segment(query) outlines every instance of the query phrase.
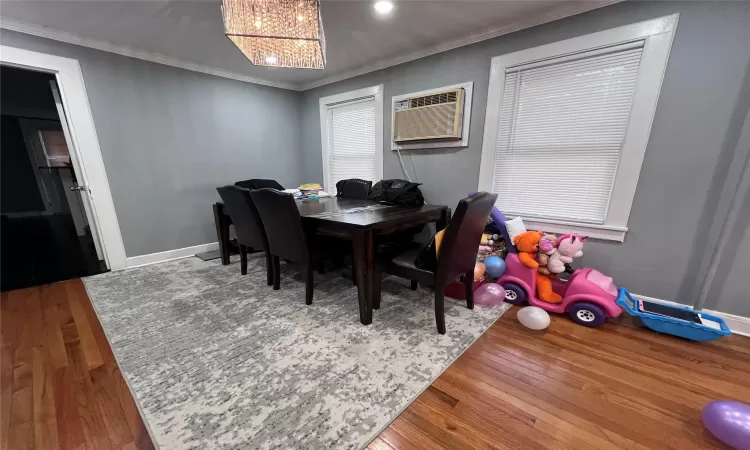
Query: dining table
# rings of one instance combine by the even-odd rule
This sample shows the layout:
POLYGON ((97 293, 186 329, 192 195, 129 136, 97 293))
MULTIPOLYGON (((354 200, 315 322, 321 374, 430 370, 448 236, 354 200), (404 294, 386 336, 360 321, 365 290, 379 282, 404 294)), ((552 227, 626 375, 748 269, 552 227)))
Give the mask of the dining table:
MULTIPOLYGON (((325 197, 317 199, 302 199, 296 201, 308 239, 313 239, 317 236, 331 236, 352 241, 354 274, 357 285, 360 321, 365 326, 372 322, 373 309, 372 294, 374 272, 376 239, 418 226, 435 222, 436 232, 446 227, 450 218, 450 208, 442 205, 427 205, 413 206, 385 204, 369 200, 338 197, 325 197)), ((213 206, 222 264, 229 265, 230 247, 230 237, 229 228, 231 220, 222 202, 217 202, 213 206)))

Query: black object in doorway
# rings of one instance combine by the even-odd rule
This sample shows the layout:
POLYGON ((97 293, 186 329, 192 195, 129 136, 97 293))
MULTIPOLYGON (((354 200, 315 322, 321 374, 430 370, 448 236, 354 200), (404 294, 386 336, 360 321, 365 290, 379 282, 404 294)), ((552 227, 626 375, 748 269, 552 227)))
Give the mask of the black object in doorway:
POLYGON ((0 66, 0 217, 0 290, 5 291, 101 273, 107 270, 101 252, 97 250, 88 221, 75 170, 70 157, 68 144, 60 117, 61 105, 56 103, 50 82, 55 80, 54 75, 45 73, 0 66))

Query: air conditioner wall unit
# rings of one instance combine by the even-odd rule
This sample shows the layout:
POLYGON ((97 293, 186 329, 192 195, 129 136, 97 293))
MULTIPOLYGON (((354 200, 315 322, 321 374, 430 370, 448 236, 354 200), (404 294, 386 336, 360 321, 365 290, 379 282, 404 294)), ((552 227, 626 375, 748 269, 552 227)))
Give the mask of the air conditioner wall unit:
POLYGON ((394 103, 393 142, 402 143, 423 141, 462 140, 462 133, 465 92, 463 88, 441 91, 399 100, 394 103))

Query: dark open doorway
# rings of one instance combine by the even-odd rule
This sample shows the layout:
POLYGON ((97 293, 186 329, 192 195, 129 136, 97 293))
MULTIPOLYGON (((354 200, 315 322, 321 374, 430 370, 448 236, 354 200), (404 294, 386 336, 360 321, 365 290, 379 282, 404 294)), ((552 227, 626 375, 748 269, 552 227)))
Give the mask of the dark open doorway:
POLYGON ((64 121, 60 120, 60 106, 53 95, 55 76, 51 74, 2 66, 0 70, 0 210, 0 289, 4 291, 96 274, 107 270, 93 237, 81 195, 64 128, 64 121))

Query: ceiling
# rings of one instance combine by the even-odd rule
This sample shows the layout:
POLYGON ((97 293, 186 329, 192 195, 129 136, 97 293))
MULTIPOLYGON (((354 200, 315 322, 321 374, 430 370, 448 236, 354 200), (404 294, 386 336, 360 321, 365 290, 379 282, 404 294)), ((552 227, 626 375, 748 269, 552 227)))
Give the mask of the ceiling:
POLYGON ((609 0, 562 1, 558 0, 492 1, 453 0, 449 1, 395 0, 395 9, 386 17, 375 15, 372 1, 322 1, 322 14, 327 46, 327 67, 323 70, 260 67, 252 65, 224 35, 219 0, 179 1, 106 0, 98 1, 1 1, 2 27, 137 57, 246 81, 294 89, 306 89, 396 64, 613 3, 609 0))

